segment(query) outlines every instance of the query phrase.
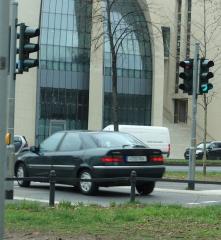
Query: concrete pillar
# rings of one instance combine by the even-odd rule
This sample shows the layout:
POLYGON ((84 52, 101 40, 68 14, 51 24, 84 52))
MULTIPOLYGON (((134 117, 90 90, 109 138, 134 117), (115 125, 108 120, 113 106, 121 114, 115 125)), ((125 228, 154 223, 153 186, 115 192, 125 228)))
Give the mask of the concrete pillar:
MULTIPOLYGON (((164 83, 164 51, 163 40, 161 31, 161 27, 160 25, 156 27, 154 23, 155 19, 154 12, 154 10, 152 14, 151 10, 148 5, 149 1, 145 0, 138 0, 139 3, 143 10, 144 9, 145 9, 144 14, 147 21, 147 23, 150 35, 152 52, 153 75, 152 90, 152 106, 151 121, 151 125, 162 126, 163 120, 163 105, 164 83)), ((159 20, 155 22, 159 22, 159 20)))
MULTIPOLYGON (((88 128, 90 130, 98 130, 102 129, 103 125, 103 94, 104 90, 103 88, 104 84, 103 71, 103 35, 98 40, 96 39, 99 35, 103 33, 103 22, 99 21, 96 17, 93 17, 92 24, 91 50, 90 67, 90 72, 89 95, 89 105, 88 128)), ((95 11, 98 16, 98 11, 100 2, 101 1, 97 0, 93 2, 93 14, 95 11)))

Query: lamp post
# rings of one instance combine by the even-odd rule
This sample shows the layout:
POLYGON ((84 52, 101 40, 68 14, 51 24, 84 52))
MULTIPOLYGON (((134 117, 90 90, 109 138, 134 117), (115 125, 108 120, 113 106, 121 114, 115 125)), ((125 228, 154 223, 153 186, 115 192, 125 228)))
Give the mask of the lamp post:
POLYGON ((0 60, 0 239, 3 239, 4 231, 4 208, 5 190, 4 192, 5 184, 5 180, 6 160, 6 147, 5 142, 7 111, 7 82, 9 67, 9 29, 9 0, 2 0, 0 3, 0 60))

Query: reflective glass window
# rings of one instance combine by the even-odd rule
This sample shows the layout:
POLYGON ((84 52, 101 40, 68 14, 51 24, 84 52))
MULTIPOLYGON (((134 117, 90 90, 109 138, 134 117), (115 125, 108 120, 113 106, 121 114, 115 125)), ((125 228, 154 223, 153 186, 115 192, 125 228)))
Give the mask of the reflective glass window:
MULTIPOLYGON (((50 9, 47 11, 50 12, 55 13, 55 9, 56 9, 57 2, 61 2, 60 1, 54 0, 50 0, 50 9)), ((45 3, 45 0, 44 1, 45 3)))
MULTIPOLYGON (((118 92, 118 103, 119 123, 124 124, 151 125, 152 77, 152 67, 151 44, 147 22, 137 0, 122 0, 120 1, 115 1, 112 6, 111 11, 111 19, 112 29, 116 30, 113 35, 114 43, 118 47, 117 60, 118 92)), ((104 104, 103 125, 105 126, 112 123, 112 103, 111 72, 111 57, 109 57, 110 49, 110 43, 107 34, 103 42, 105 42, 104 49, 104 79, 105 77, 104 86, 104 104)), ((107 32, 107 26, 104 22, 104 28, 107 32)), ((107 13, 104 13, 104 17, 107 19, 107 13)))
POLYGON ((48 33, 46 28, 42 28, 41 31, 40 36, 41 36, 40 40, 40 44, 46 44, 47 43, 47 39, 48 33))
POLYGON ((54 32, 54 45, 59 45, 60 43, 61 30, 59 30, 55 29, 54 32))
POLYGON ((42 13, 42 27, 48 27, 48 14, 46 13, 42 13))
POLYGON ((60 29, 61 23, 61 19, 62 15, 60 14, 55 14, 55 24, 54 22, 55 26, 55 29, 60 29))
POLYGON ((63 0, 58 0, 56 4, 56 13, 61 13, 62 11, 63 0))
POLYGON ((48 22, 49 20, 48 27, 50 28, 54 28, 55 24, 55 14, 53 13, 51 14, 49 14, 48 22))
POLYGON ((91 4, 86 4, 80 0, 42 0, 41 18, 40 53, 40 57, 38 81, 39 81, 38 99, 39 104, 38 106, 36 126, 37 136, 37 144, 49 135, 50 120, 60 120, 65 121, 65 125, 67 129, 83 129, 87 128, 88 120, 89 80, 91 37, 91 4), (84 99, 82 103, 81 99, 84 99))
POLYGON ((50 6, 50 1, 43 1, 42 6, 42 12, 45 11, 45 12, 49 12, 50 6))
POLYGON ((67 14, 68 12, 69 2, 71 1, 67 0, 63 0, 62 7, 62 12, 63 14, 67 14))

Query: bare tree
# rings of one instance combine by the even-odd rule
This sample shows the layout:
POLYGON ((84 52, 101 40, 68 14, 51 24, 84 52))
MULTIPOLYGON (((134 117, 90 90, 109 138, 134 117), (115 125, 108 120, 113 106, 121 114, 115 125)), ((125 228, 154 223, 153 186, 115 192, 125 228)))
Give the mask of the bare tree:
MULTIPOLYGON (((214 57, 213 55, 213 60, 218 61, 220 56, 220 51, 219 53, 220 46, 214 45, 214 40, 217 34, 220 34, 219 30, 221 22, 221 15, 219 12, 221 9, 217 1, 207 0, 202 0, 196 3, 197 4, 201 5, 202 13, 202 18, 198 22, 193 22, 193 26, 197 29, 201 36, 199 37, 192 34, 193 39, 199 42, 201 46, 201 53, 202 57, 206 59, 208 57, 208 53, 216 52, 214 57)), ((207 134, 207 124, 208 106, 212 101, 216 93, 214 92, 208 94, 204 93, 201 98, 201 102, 197 103, 203 108, 204 113, 203 130, 203 174, 206 175, 206 164, 207 154, 206 150, 207 134)))
MULTIPOLYGON (((142 9, 142 10, 138 7, 129 8, 128 5, 135 1, 129 0, 126 1, 122 0, 94 0, 94 8, 93 6, 92 20, 94 25, 98 22, 103 24, 100 26, 104 28, 98 31, 96 36, 92 40, 94 43, 95 49, 97 49, 103 44, 109 44, 111 56, 111 62, 112 94, 112 120, 114 127, 114 131, 118 131, 119 120, 118 113, 118 92, 117 85, 118 81, 117 66, 118 56, 119 50, 124 51, 123 43, 127 37, 131 34, 135 34, 136 38, 146 38, 146 41, 148 41, 147 37, 147 24, 151 24, 145 20, 144 13, 147 9, 142 9), (122 11, 119 15, 119 8, 122 11)), ((156 29, 158 27, 155 25, 156 29)))

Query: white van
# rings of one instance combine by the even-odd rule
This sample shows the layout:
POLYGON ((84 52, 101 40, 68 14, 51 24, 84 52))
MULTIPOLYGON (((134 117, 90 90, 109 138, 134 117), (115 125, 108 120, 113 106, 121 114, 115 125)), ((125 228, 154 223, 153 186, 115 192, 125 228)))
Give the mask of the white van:
MULTIPOLYGON (((148 146, 148 147, 161 150, 163 154, 169 157, 170 151, 170 137, 168 128, 164 127, 155 126, 151 126, 131 125, 119 125, 119 131, 128 133, 134 136, 140 140, 148 146)), ((105 131, 114 131, 114 126, 112 125, 108 125, 102 130, 105 131)))

